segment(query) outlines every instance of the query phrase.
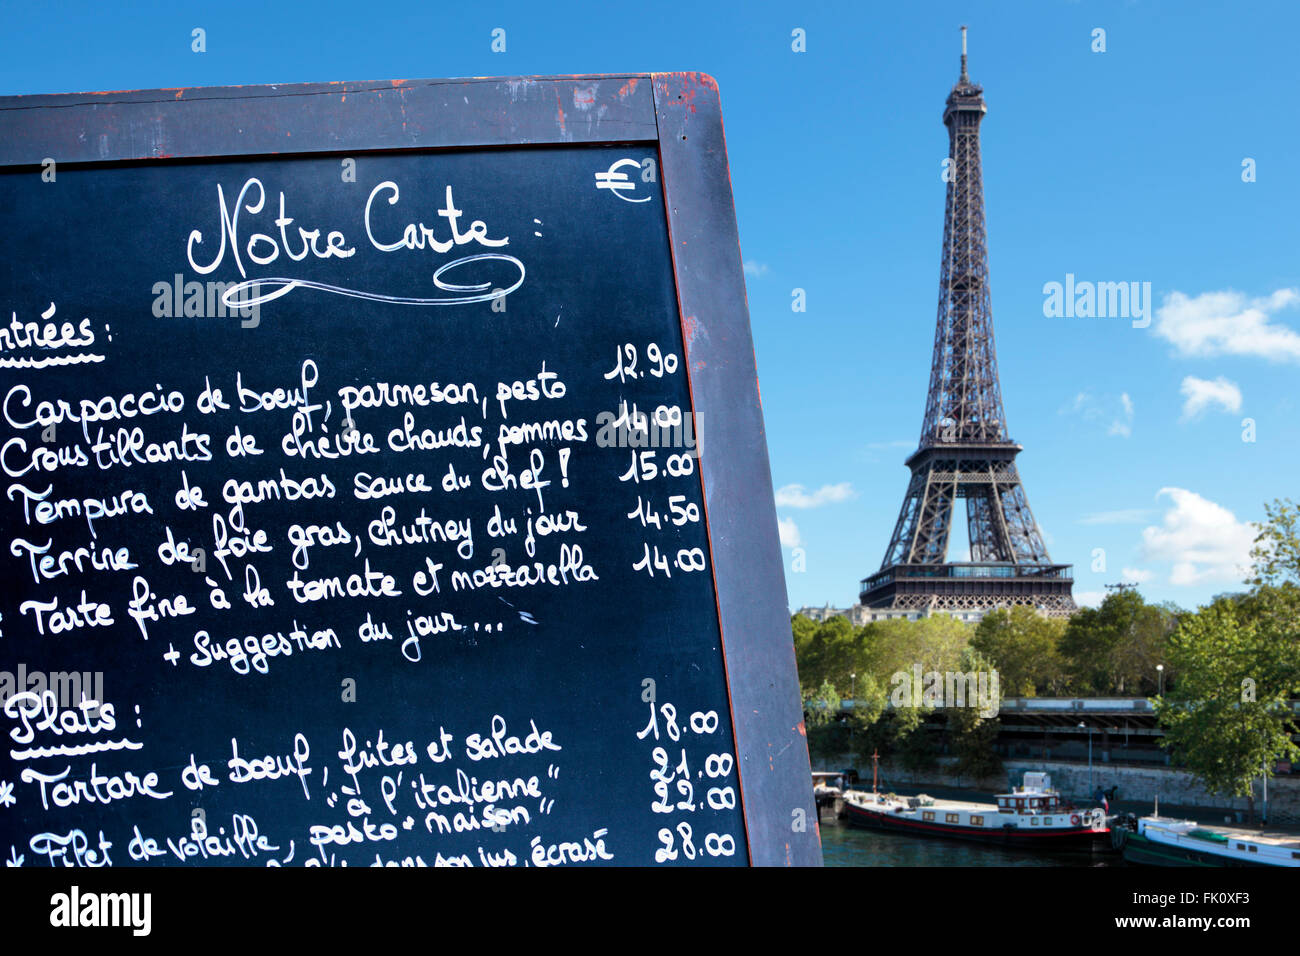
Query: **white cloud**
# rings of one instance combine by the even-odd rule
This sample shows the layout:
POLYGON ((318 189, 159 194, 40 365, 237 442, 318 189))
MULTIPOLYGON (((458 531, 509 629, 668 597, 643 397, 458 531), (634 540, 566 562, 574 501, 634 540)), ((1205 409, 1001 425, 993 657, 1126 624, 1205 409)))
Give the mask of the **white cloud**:
POLYGON ((799 484, 786 485, 776 491, 775 500, 776 506, 803 509, 819 507, 823 505, 841 502, 851 498, 855 495, 849 482, 832 485, 826 485, 809 494, 803 485, 799 484))
POLYGON ((801 538, 799 530, 793 519, 789 518, 779 518, 778 523, 780 542, 783 547, 793 548, 801 546, 801 538))
POLYGON ((1108 435, 1119 435, 1126 438, 1131 436, 1132 432, 1131 428, 1134 416, 1134 405, 1128 393, 1121 393, 1120 402, 1122 410, 1121 415, 1112 421, 1108 430, 1108 435))
POLYGON ((1096 397, 1087 392, 1079 392, 1071 404, 1060 409, 1061 414, 1078 413, 1085 421, 1101 423, 1109 420, 1107 434, 1126 438, 1131 437, 1135 410, 1133 401, 1128 393, 1122 393, 1116 398, 1105 396, 1096 397))
POLYGON ((1239 412, 1242 404, 1242 393, 1236 384, 1221 376, 1212 381, 1188 375, 1182 382, 1180 391, 1184 398, 1182 420, 1186 421, 1199 416, 1207 409, 1216 405, 1226 412, 1239 412))
POLYGON ((1188 490, 1170 487, 1161 489, 1157 497, 1166 496, 1172 500, 1172 507, 1165 513, 1162 526, 1151 526, 1144 529, 1142 550, 1144 559, 1171 563, 1170 583, 1180 586, 1195 585, 1210 581, 1241 581, 1250 566, 1249 554, 1256 532, 1248 523, 1238 521, 1231 511, 1188 490))
POLYGON ((1154 577, 1154 572, 1146 569, 1130 568, 1125 567, 1122 571, 1122 576, 1126 581, 1139 584, 1144 583, 1150 580, 1154 577))
POLYGON ((1081 607, 1096 607, 1100 605, 1107 595, 1105 591, 1083 591, 1073 593, 1074 602, 1081 607))
POLYGON ((1193 297, 1177 292, 1170 293, 1157 310, 1154 332, 1172 344, 1182 355, 1210 357, 1222 355, 1252 356, 1275 361, 1300 361, 1300 334, 1288 326, 1271 322, 1273 314, 1300 302, 1300 290, 1283 288, 1263 298, 1249 299, 1243 294, 1232 290, 1209 292, 1193 297))
POLYGON ((760 278, 764 276, 768 273, 769 269, 768 265, 760 263, 755 260, 748 260, 743 263, 744 274, 756 278, 760 278))

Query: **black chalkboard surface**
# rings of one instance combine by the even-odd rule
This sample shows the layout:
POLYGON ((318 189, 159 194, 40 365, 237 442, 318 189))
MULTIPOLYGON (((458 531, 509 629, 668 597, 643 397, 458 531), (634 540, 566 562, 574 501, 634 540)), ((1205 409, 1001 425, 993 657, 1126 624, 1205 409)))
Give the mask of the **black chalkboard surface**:
POLYGON ((5 539, 0 654, 5 740, 0 759, 0 851, 22 865, 709 865, 819 862, 772 506, 715 92, 706 76, 660 75, 569 80, 472 81, 130 94, 109 104, 56 97, 1 100, 0 269, 0 451, 5 539))

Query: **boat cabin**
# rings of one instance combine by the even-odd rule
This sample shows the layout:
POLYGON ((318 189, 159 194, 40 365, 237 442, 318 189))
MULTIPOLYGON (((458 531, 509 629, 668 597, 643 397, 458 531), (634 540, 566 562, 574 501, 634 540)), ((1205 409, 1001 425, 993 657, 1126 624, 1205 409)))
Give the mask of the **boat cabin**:
POLYGON ((1051 785, 1050 774, 1038 772, 1025 772, 1023 786, 1015 787, 1011 793, 997 795, 996 799, 999 813, 1035 814, 1061 812, 1063 808, 1060 795, 1051 785))

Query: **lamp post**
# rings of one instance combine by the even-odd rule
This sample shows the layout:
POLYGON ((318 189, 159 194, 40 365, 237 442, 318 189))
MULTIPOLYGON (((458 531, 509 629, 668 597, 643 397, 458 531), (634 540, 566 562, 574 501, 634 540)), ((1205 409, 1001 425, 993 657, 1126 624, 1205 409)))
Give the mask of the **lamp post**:
POLYGON ((1263 802, 1261 822, 1261 827, 1266 827, 1268 822, 1268 759, 1266 756, 1262 770, 1263 802))
POLYGON ((1156 668, 1158 672, 1159 688, 1159 696, 1163 697, 1163 688, 1164 664, 1158 664, 1156 668))
POLYGON ((1082 729, 1086 729, 1088 734, 1088 756, 1089 778, 1089 784, 1090 796, 1094 789, 1093 762, 1093 755, 1092 740, 1093 728, 1087 725, 1083 722, 1079 722, 1078 727, 1082 729))
MULTIPOLYGON (((851 699, 853 702, 853 710, 856 711, 856 672, 851 672, 851 699)), ((850 756, 852 760, 853 715, 854 714, 850 714, 849 731, 848 737, 850 756)))

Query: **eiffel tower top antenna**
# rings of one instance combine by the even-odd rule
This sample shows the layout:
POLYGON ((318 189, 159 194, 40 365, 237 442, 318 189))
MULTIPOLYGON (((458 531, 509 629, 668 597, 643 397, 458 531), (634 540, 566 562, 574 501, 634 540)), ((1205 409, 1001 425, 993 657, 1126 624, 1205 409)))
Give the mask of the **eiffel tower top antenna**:
POLYGON ((969 78, 967 68, 967 25, 961 25, 962 42, 961 63, 961 74, 960 79, 962 83, 969 83, 969 78))

